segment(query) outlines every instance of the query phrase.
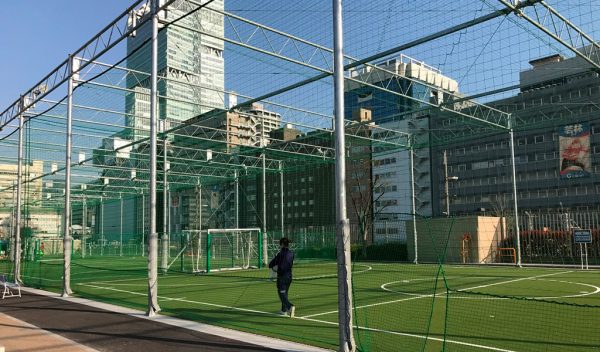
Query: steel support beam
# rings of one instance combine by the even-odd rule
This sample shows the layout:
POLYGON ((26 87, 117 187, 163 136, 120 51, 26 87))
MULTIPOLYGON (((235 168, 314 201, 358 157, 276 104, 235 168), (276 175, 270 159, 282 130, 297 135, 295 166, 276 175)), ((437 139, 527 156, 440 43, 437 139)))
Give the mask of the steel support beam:
POLYGON ((158 16, 159 0, 152 0, 151 4, 152 8, 151 13, 152 23, 151 48, 151 85, 150 108, 150 147, 149 162, 150 166, 149 195, 149 238, 148 261, 148 300, 147 315, 151 317, 160 311, 160 307, 158 303, 158 237, 156 225, 157 179, 157 114, 158 110, 157 87, 158 55, 158 16))
POLYGON ((335 174, 336 212, 337 271, 338 279, 338 302, 339 342, 338 351, 343 352, 351 352, 356 350, 353 334, 353 305, 350 236, 349 221, 347 217, 346 202, 345 128, 344 115, 344 62, 343 47, 342 0, 333 0, 334 68, 334 82, 335 146, 336 153, 335 174))

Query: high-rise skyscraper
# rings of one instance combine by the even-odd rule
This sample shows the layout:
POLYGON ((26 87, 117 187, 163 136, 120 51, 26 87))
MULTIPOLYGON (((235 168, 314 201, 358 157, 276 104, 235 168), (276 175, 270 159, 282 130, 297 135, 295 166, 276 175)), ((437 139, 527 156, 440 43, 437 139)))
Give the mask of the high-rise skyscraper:
MULTIPOLYGON (((224 107, 224 62, 223 55, 224 43, 222 39, 224 35, 224 18, 221 13, 210 10, 224 11, 224 0, 214 0, 206 8, 196 12, 171 25, 166 25, 198 7, 183 0, 177 0, 159 15, 160 30, 158 38, 158 110, 158 119, 167 121, 167 128, 213 109, 224 107)), ((127 40, 127 68, 132 70, 126 81, 127 88, 133 90, 126 97, 126 123, 129 130, 126 138, 136 140, 148 136, 150 112, 150 94, 151 45, 149 40, 151 36, 151 25, 149 21, 127 40)), ((149 15, 149 9, 143 6, 132 15, 132 23, 149 15)))

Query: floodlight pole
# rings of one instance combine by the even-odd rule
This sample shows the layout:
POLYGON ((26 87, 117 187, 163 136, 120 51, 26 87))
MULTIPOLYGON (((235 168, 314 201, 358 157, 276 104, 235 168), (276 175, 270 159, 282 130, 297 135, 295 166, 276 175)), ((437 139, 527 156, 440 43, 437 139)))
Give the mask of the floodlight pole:
POLYGON ((513 198, 515 226, 517 254, 516 263, 517 266, 521 267, 522 263, 521 254, 521 249, 520 230, 519 226, 518 205, 517 191, 516 170, 515 154, 514 141, 514 131, 513 127, 514 121, 514 117, 510 114, 508 119, 509 137, 509 143, 511 156, 512 176, 513 198))
POLYGON ((353 305, 352 294, 351 262, 349 221, 347 217, 345 176, 346 172, 345 161, 345 134, 344 111, 344 67, 343 44, 342 0, 333 0, 334 63, 335 137, 336 160, 335 169, 336 207, 337 268, 338 276, 338 294, 339 352, 350 352, 355 350, 352 321, 352 309, 353 305))
POLYGON ((416 219, 416 204, 415 189, 414 166, 414 136, 410 134, 409 139, 409 146, 410 144, 409 153, 410 168, 411 186, 411 198, 412 210, 413 226, 414 248, 415 253, 414 262, 416 264, 418 264, 418 243, 416 219))
POLYGON ((14 283, 21 283, 20 269, 21 253, 21 233, 20 229, 21 223, 21 213, 22 191, 22 174, 23 152, 23 142, 24 134, 23 136, 24 118, 24 96, 20 96, 19 131, 18 153, 17 176, 16 213, 14 239, 14 275, 14 283))
POLYGON ((157 82, 158 60, 158 16, 159 0, 151 0, 152 29, 151 42, 151 66, 150 119, 150 170, 149 189, 150 187, 149 202, 150 212, 148 267, 148 304, 147 315, 151 317, 155 315, 160 309, 158 302, 158 281, 157 276, 158 236, 156 230, 156 200, 157 158, 157 82))

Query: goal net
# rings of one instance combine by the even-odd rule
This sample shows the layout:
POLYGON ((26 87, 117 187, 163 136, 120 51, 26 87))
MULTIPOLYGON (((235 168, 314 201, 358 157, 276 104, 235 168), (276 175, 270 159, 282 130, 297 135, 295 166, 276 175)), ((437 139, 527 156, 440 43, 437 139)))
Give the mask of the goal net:
POLYGON ((261 246, 262 244, 262 233, 260 229, 256 228, 249 229, 211 229, 207 230, 206 246, 205 250, 206 254, 206 272, 222 270, 257 268, 261 268, 262 256, 261 246))
POLYGON ((181 271, 188 272, 209 272, 213 271, 257 268, 261 266, 262 260, 261 246, 262 242, 262 234, 260 229, 252 228, 248 229, 227 229, 189 230, 183 231, 180 241, 180 249, 175 257, 171 259, 170 268, 180 267, 181 271))

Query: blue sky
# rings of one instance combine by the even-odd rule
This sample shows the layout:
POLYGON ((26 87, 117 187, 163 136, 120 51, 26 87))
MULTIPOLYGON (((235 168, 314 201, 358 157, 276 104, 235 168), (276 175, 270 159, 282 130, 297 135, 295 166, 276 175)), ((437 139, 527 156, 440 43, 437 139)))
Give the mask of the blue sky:
POLYGON ((100 1, 80 0, 21 0, 17 1, 2 1, 2 9, 3 17, 0 23, 0 75, 1 79, 0 90, 0 107, 2 111, 17 99, 20 93, 30 88, 66 58, 69 53, 74 51, 104 27, 110 21, 115 18, 132 3, 128 0, 104 0, 100 1))
MULTIPOLYGON (((134 0, 20 0, 3 2, 3 18, 0 22, 0 78, 0 111, 4 109, 55 67, 131 4, 134 0)), ((534 30, 529 32, 515 26, 515 22, 525 24, 514 17, 499 19, 453 36, 408 50, 406 54, 439 68, 446 74, 460 82, 461 92, 473 93, 516 84, 519 70, 527 69, 529 60, 556 52, 557 46, 547 46, 547 37, 534 30), (540 42, 535 35, 546 40, 540 42)), ((432 32, 490 12, 489 1, 458 0, 453 2, 414 2, 375 0, 365 7, 364 0, 346 0, 344 5, 346 30, 345 37, 346 53, 358 58, 404 43, 432 32)), ((331 41, 330 2, 325 0, 307 0, 300 3, 276 0, 249 1, 245 0, 226 0, 226 7, 230 11, 329 47, 331 41)), ((247 74, 248 57, 259 56, 236 47, 233 52, 226 53, 226 70, 233 78, 227 81, 227 89, 256 96, 262 91, 268 91, 301 80, 307 73, 298 67, 278 67, 252 71, 252 79, 239 80, 240 74, 247 74), (288 71, 289 79, 281 79, 281 71, 288 71), (279 75, 276 83, 266 72, 279 75)), ((551 5, 561 6, 560 10, 595 38, 599 37, 600 27, 592 14, 600 8, 600 0, 579 0, 575 5, 554 0, 551 5)), ((323 105, 321 101, 309 105, 323 105)), ((270 59, 270 63, 281 64, 270 59)))

